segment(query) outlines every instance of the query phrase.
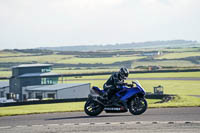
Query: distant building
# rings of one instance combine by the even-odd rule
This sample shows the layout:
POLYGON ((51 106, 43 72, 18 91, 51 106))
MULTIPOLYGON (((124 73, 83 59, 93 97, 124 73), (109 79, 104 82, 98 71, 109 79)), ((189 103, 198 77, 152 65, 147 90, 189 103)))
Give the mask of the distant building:
POLYGON ((0 103, 6 103, 8 98, 9 98, 9 82, 3 81, 1 81, 0 84, 0 103))
POLYGON ((163 52, 162 51, 158 51, 157 55, 159 56, 163 55, 163 52))
MULTIPOLYGON (((9 81, 10 85, 10 92, 15 100, 18 101, 24 101, 30 98, 40 98, 38 99, 44 98, 48 98, 48 96, 52 98, 56 98, 56 99, 60 97, 61 96, 58 97, 58 90, 69 88, 66 86, 70 86, 67 84, 58 84, 58 80, 61 75, 59 74, 53 73, 51 72, 53 64, 29 64, 27 65, 22 65, 16 66, 12 68, 12 76, 9 81), (46 97, 46 92, 49 92, 46 97)), ((88 93, 89 93, 89 85, 85 89, 84 86, 82 91, 84 91, 88 93)), ((72 90, 72 88, 77 85, 74 84, 71 88, 72 90)), ((83 97, 87 97, 87 95, 82 95, 83 97)), ((79 92, 76 93, 81 93, 81 91, 79 92)), ((65 95, 64 93, 63 91, 63 95, 65 95)), ((75 95, 74 93, 74 97, 75 99, 75 95)), ((66 99, 69 97, 65 97, 66 99)))
POLYGON ((141 55, 146 56, 159 56, 163 55, 163 52, 161 51, 153 51, 149 52, 145 52, 141 55))
POLYGON ((155 71, 163 68, 160 66, 148 66, 148 70, 151 71, 155 71))
POLYGON ((6 98, 9 93, 9 82, 5 81, 1 81, 0 84, 0 98, 6 98))

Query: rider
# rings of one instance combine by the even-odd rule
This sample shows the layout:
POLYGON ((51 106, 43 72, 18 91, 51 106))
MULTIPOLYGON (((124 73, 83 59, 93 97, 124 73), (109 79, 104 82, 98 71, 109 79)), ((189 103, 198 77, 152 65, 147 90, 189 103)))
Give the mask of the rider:
POLYGON ((106 82, 103 87, 105 92, 103 95, 103 97, 110 100, 115 93, 119 91, 122 85, 126 85, 128 84, 124 83, 124 80, 127 79, 127 78, 129 74, 129 72, 127 68, 123 67, 121 68, 120 68, 119 72, 117 72, 111 75, 109 79, 106 82))

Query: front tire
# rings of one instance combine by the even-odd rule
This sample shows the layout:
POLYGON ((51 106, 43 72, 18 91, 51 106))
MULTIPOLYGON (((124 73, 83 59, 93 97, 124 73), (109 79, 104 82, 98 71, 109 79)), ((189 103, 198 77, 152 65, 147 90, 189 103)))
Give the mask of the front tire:
POLYGON ((84 109, 85 113, 90 116, 96 116, 100 114, 103 110, 104 108, 101 104, 91 99, 88 99, 85 104, 84 109))
POLYGON ((136 97, 132 99, 131 100, 129 103, 128 107, 131 114, 135 115, 139 115, 145 112, 147 108, 147 102, 145 98, 142 98, 136 97))

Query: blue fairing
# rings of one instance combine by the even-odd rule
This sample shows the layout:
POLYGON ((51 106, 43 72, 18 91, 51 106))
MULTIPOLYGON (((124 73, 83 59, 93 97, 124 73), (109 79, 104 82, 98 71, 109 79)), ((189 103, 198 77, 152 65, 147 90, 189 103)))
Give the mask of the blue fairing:
POLYGON ((102 90, 95 86, 92 87, 92 88, 96 93, 101 94, 99 93, 104 93, 104 90, 102 90))
MULTIPOLYGON (((133 89, 126 90, 128 91, 126 93, 123 97, 119 98, 123 101, 127 99, 140 92, 141 91, 137 88, 133 89)), ((118 96, 119 96, 119 95, 118 94, 118 96)))
POLYGON ((128 88, 123 86, 123 89, 117 93, 116 94, 119 98, 120 96, 121 98, 119 99, 123 101, 124 101, 133 96, 139 93, 143 94, 144 95, 145 95, 145 91, 143 90, 144 89, 139 86, 131 88, 128 88), (126 91, 125 95, 123 96, 122 97, 121 96, 120 93, 124 91, 126 91))
MULTIPOLYGON (((125 101, 131 97, 137 94, 140 94, 145 95, 145 91, 141 86, 140 84, 136 83, 136 87, 132 87, 130 88, 126 86, 116 86, 121 89, 120 90, 120 91, 116 93, 116 96, 120 98, 120 100, 125 101)), ((96 93, 101 94, 99 93, 104 93, 104 90, 102 90, 97 87, 93 87, 93 89, 96 93)))

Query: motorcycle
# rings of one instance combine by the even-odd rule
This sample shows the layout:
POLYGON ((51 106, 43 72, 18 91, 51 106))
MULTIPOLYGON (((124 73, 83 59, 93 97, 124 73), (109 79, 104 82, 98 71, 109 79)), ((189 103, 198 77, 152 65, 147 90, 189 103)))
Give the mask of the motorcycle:
POLYGON ((102 111, 105 111, 107 113, 120 113, 129 111, 132 115, 139 115, 145 112, 147 108, 147 102, 145 98, 145 91, 141 85, 138 81, 133 81, 132 84, 129 84, 121 86, 120 91, 119 91, 109 100, 103 97, 104 90, 100 90, 99 88, 94 86, 90 89, 90 93, 86 102, 84 108, 85 113, 90 116, 95 116, 99 115, 102 111), (119 99, 117 103, 117 106, 116 103, 116 99, 119 99))

